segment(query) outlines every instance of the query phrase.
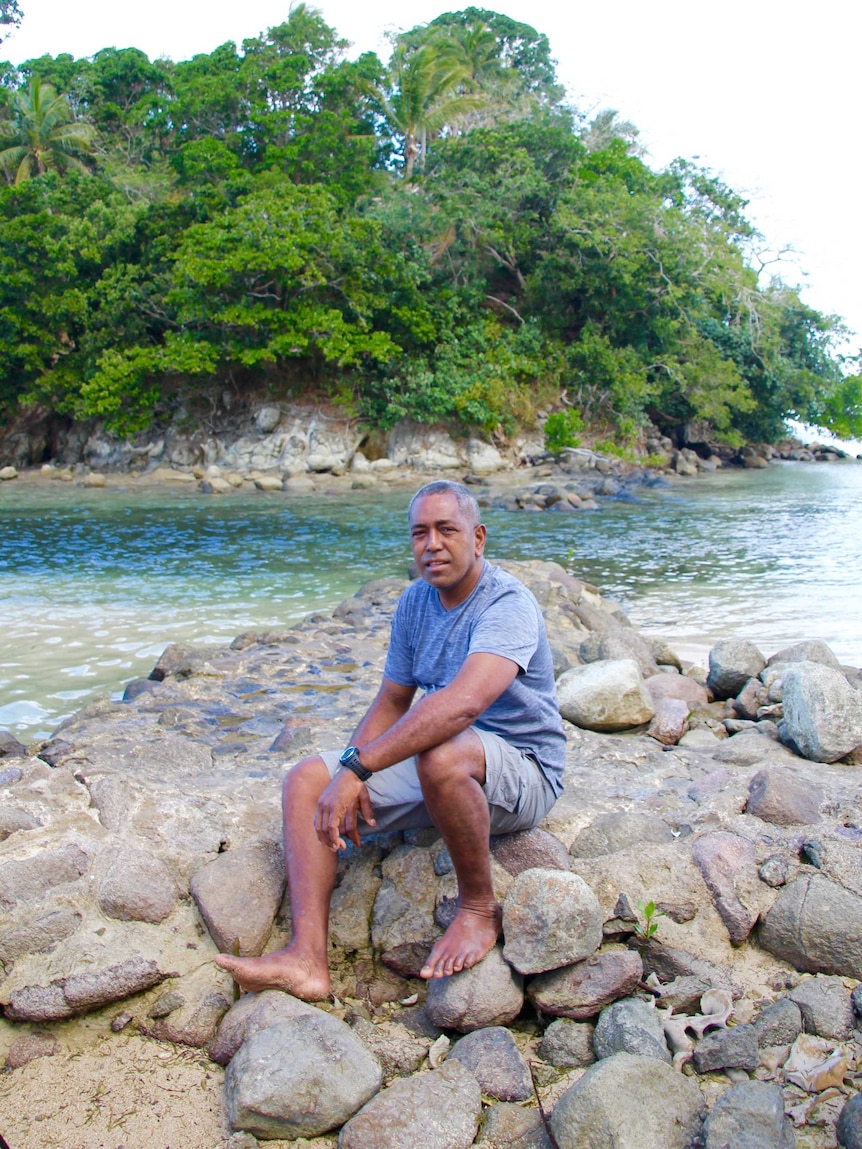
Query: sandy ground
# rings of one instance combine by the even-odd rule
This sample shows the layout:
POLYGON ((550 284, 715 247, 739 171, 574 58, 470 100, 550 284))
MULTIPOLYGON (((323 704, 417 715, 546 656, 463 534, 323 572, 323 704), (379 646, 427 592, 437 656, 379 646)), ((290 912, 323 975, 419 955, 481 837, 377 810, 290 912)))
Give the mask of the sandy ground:
POLYGON ((229 1136, 222 1099, 223 1070, 199 1050, 170 1046, 135 1035, 125 1039, 107 1039, 89 1050, 40 1058, 16 1070, 0 1073, 0 1131, 11 1149, 190 1149, 218 1149, 229 1136))

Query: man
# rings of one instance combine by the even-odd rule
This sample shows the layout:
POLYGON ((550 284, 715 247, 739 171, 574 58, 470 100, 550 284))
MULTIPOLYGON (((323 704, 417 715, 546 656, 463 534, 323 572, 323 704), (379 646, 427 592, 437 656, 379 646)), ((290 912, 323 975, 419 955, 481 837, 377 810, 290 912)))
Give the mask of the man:
POLYGON ((494 946, 501 930, 501 908, 493 895, 488 835, 532 828, 541 821, 561 792, 565 739, 555 699, 552 659, 541 613, 534 597, 520 582, 483 559, 486 530, 479 520, 479 506, 466 487, 446 480, 427 484, 413 498, 407 511, 412 549, 421 577, 404 592, 396 608, 382 686, 344 753, 328 752, 302 761, 287 773, 282 791, 285 858, 291 900, 293 936, 285 950, 251 959, 220 955, 215 959, 247 991, 278 987, 308 1001, 324 999, 330 992, 327 950, 329 904, 335 880, 338 850, 369 832, 435 825, 447 845, 459 885, 455 918, 433 948, 420 974, 425 978, 445 977, 478 963, 494 946), (424 693, 414 704, 417 687, 424 693))

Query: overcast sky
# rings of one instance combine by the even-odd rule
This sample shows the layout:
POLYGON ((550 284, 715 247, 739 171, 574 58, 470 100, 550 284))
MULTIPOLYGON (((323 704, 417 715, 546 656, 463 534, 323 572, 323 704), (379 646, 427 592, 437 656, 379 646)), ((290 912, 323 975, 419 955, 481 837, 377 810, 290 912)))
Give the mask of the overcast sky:
MULTIPOLYGON (((618 0, 614 3, 574 5, 555 0, 503 0, 490 6, 547 34, 570 98, 586 111, 612 107, 639 126, 653 166, 664 165, 675 157, 697 158, 751 200, 749 214, 773 251, 791 245, 797 254, 783 269, 784 279, 803 286, 803 298, 819 310, 842 315, 856 334, 849 345, 855 352, 862 344, 862 230, 858 221, 860 176, 858 55, 862 29, 861 7, 846 0, 826 0, 804 6, 791 0, 726 0, 720 5, 687 0, 618 0)), ((163 55, 177 60, 210 50, 229 39, 239 42, 287 18, 288 5, 281 0, 195 0, 148 0, 144 4, 109 0, 20 0, 25 15, 22 27, 0 44, 0 55, 16 63, 44 53, 88 56, 104 47, 138 47, 154 58, 163 55)), ((326 0, 318 5, 328 23, 353 44, 351 55, 371 49, 389 55, 383 32, 424 22, 460 5, 418 0, 410 6, 391 0, 326 0)))

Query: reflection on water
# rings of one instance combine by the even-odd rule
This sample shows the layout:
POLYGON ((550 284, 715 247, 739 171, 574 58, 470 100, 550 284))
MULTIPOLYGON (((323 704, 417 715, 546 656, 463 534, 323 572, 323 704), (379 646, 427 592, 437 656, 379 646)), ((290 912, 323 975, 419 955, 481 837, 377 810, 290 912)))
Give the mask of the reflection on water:
MULTIPOLYGON (((217 500, 186 491, 70 489, 64 485, 0 484, 0 724, 27 738, 42 736, 96 691, 118 691, 127 679, 147 673, 168 641, 226 642, 245 629, 281 627, 315 609, 331 606, 371 578, 405 572, 409 556, 403 513, 409 493, 377 492, 303 498, 248 493, 217 500)), ((599 514, 487 514, 490 557, 556 559, 625 604, 637 626, 667 636, 682 654, 702 658, 714 640, 736 633, 752 638, 768 652, 803 637, 823 637, 844 661, 862 664, 862 465, 777 465, 764 472, 729 472, 643 493, 640 503, 606 503, 599 514)))

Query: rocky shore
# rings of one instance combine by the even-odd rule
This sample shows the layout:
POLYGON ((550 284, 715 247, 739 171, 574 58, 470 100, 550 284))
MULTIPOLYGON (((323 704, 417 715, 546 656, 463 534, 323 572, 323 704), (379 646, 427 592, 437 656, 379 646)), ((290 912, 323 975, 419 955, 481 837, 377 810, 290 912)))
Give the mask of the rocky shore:
POLYGON ((149 678, 130 683, 123 701, 95 700, 41 745, 27 748, 0 734, 0 1060, 0 1130, 12 1149, 169 1146, 187 1149, 248 1149, 260 1142, 346 1149, 516 1147, 855 1147, 862 1145, 862 682, 858 668, 841 667, 823 643, 803 642, 766 659, 744 638, 716 644, 708 668, 684 666, 664 643, 638 635, 617 605, 553 563, 504 564, 531 586, 544 611, 554 650, 568 745, 565 794, 539 829, 493 842, 495 884, 504 908, 504 942, 474 970, 426 986, 415 975, 451 911, 455 882, 446 850, 430 831, 380 838, 341 858, 332 918, 333 999, 316 1008, 278 992, 240 996, 211 959, 219 949, 251 955, 277 948, 290 936, 290 907, 282 875, 278 797, 284 767, 317 746, 342 746, 380 681, 391 612, 404 583, 392 578, 369 584, 329 614, 317 614, 280 633, 240 635, 228 648, 167 648, 149 678))

